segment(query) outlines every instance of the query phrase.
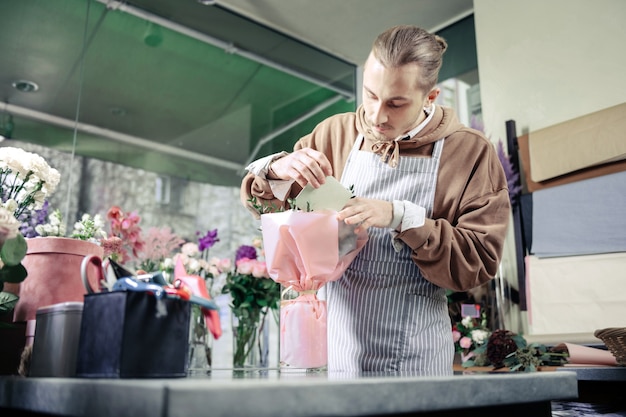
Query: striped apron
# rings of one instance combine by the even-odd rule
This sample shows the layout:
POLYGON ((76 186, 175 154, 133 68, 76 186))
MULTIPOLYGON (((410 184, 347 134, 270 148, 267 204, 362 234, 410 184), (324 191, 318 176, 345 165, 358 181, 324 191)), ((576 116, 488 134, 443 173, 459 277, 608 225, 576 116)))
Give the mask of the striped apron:
MULTIPOLYGON (((325 293, 328 309, 328 370, 332 372, 409 372, 413 375, 451 375, 454 350, 445 290, 427 281, 411 258, 411 249, 405 245, 399 253, 394 250, 389 229, 372 227, 368 231, 369 241, 339 280, 325 284, 325 293)), ((380 161, 380 155, 359 150, 364 137, 359 135, 349 156, 341 181, 345 187, 354 186, 355 196, 385 200, 408 200, 425 208, 427 217, 431 218, 439 163, 444 142, 443 138, 435 143, 432 157, 401 157, 395 169, 380 161)))

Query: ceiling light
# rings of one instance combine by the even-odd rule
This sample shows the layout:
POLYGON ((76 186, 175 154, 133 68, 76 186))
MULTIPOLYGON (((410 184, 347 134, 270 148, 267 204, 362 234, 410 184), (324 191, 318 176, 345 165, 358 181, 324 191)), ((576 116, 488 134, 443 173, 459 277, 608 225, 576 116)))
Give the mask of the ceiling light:
POLYGON ((19 91, 28 93, 29 92, 34 92, 38 91, 39 87, 36 83, 28 80, 18 80, 14 82, 11 85, 19 91))

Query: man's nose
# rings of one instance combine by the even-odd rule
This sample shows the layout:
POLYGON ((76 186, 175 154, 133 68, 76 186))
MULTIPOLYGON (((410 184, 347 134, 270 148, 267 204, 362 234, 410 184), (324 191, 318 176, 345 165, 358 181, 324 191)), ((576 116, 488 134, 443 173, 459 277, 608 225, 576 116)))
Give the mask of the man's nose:
POLYGON ((377 104, 373 106, 372 118, 372 122, 377 125, 379 125, 387 122, 387 115, 384 109, 384 107, 381 102, 381 104, 377 104))

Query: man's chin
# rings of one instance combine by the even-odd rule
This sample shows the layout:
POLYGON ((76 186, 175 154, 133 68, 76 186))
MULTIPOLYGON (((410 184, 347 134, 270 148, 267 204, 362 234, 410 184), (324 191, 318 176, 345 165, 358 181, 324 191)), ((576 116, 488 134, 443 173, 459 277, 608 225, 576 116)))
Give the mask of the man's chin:
POLYGON ((376 130, 373 130, 373 137, 378 141, 389 141, 394 139, 388 137, 383 133, 376 130))

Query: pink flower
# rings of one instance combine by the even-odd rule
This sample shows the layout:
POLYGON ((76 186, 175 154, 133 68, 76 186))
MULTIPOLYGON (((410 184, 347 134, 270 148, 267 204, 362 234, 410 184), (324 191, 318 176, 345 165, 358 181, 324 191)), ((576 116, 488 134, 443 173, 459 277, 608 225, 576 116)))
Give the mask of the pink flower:
POLYGON ((252 270, 254 265, 253 260, 252 260, 248 258, 240 258, 236 263, 236 267, 237 273, 244 275, 248 275, 252 273, 252 270))
POLYGON ((267 271, 266 263, 261 261, 255 261, 253 265, 252 271, 252 275, 257 278, 269 278, 267 271))
POLYGON ((225 271, 231 269, 232 265, 232 262, 230 258, 224 258, 220 260, 218 266, 222 271, 225 271))
POLYGON ((459 341, 461 337, 461 333, 458 331, 457 330, 453 330, 452 332, 453 340, 455 343, 459 341))
POLYGON ((462 348, 467 349, 471 347, 472 343, 472 342, 471 338, 465 336, 460 339, 459 344, 462 348))
POLYGON ((101 243, 104 253, 104 257, 119 255, 122 250, 123 241, 119 237, 115 236, 110 237, 102 240, 101 243))

